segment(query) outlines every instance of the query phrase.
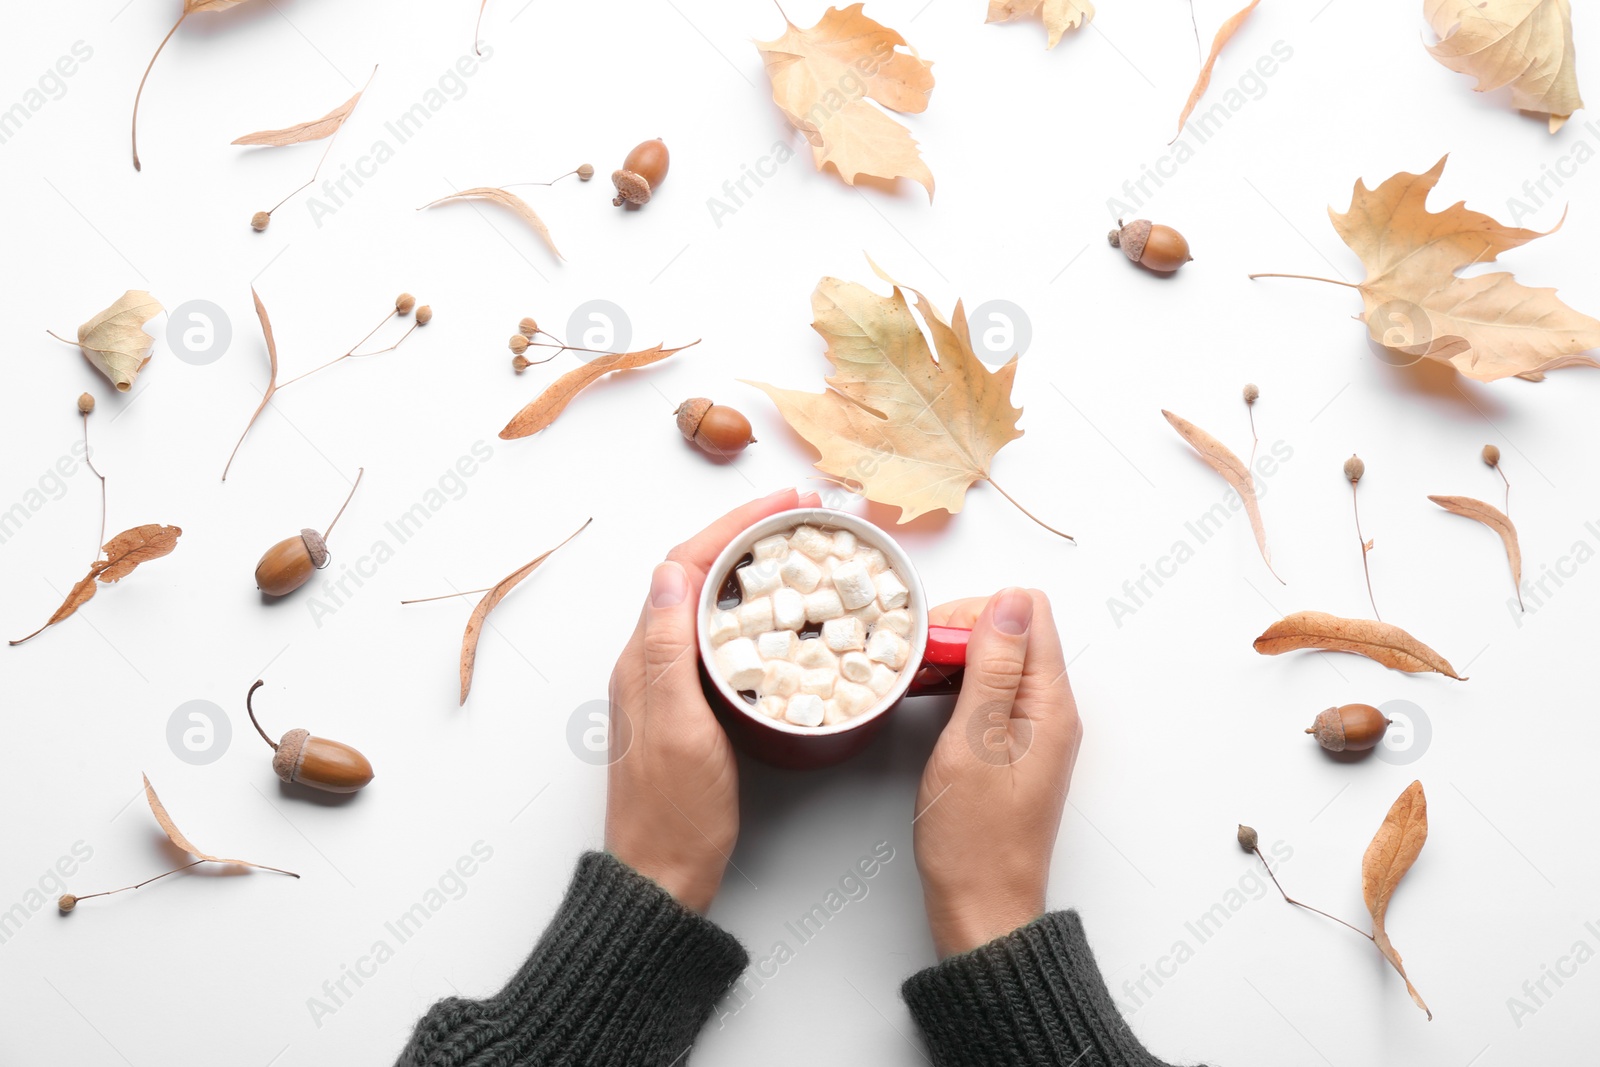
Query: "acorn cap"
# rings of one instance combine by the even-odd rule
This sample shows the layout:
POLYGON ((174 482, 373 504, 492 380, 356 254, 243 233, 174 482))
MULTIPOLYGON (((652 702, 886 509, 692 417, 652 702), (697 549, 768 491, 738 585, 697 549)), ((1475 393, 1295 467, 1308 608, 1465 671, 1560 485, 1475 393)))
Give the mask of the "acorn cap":
POLYGON ((311 737, 308 730, 297 728, 287 732, 282 736, 272 761, 273 770, 282 781, 295 782, 304 756, 306 743, 311 737))
POLYGON ((1120 229, 1111 231, 1107 238, 1113 247, 1120 247, 1128 258, 1136 264, 1140 262, 1153 227, 1149 220, 1141 219, 1123 225, 1119 219, 1120 229))
POLYGON ((1317 715, 1312 727, 1306 729, 1306 733, 1314 735, 1319 745, 1331 752, 1343 752, 1347 746, 1342 718, 1337 707, 1330 707, 1317 715))
POLYGON ((651 187, 643 177, 631 171, 620 169, 613 173, 612 178, 618 194, 612 203, 616 206, 620 206, 625 202, 641 206, 651 199, 651 187))
POLYGON ((326 567, 330 558, 330 554, 327 548, 322 534, 313 529, 302 529, 301 536, 315 568, 322 569, 326 567))
POLYGON ((709 408, 714 406, 712 401, 706 398, 693 398, 680 404, 675 413, 678 427, 683 437, 692 441, 698 432, 699 426, 709 408))

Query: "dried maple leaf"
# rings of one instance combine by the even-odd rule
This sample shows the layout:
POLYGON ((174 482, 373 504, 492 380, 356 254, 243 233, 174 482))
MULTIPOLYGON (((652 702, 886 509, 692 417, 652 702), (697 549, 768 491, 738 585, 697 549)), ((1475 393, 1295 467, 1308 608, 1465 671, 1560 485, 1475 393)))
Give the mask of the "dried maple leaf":
POLYGON ((1092 20, 1096 12, 1093 4, 1087 0, 990 0, 985 24, 1010 21, 1026 15, 1040 13, 1048 33, 1047 49, 1053 49, 1067 30, 1077 29, 1092 20))
POLYGON ((509 592, 553 554, 584 530, 592 522, 592 518, 559 544, 543 553, 490 588, 475 608, 464 631, 460 659, 460 703, 463 707, 471 686, 477 649, 483 625, 488 615, 509 592))
POLYGON ((185 852, 210 862, 256 868, 285 874, 298 879, 299 874, 278 868, 239 859, 220 857, 199 849, 178 829, 146 776, 142 774, 146 798, 156 820, 175 846, 185 852))
POLYGON ((1283 582, 1272 567, 1270 554, 1251 472, 1240 459, 1212 435, 1184 419, 1163 409, 1162 414, 1173 427, 1213 470, 1223 477, 1240 497, 1250 521, 1263 560, 1274 577, 1283 582))
POLYGON ((1173 141, 1181 134, 1184 126, 1209 86, 1215 65, 1223 49, 1231 40, 1258 5, 1261 0, 1252 0, 1249 4, 1229 18, 1220 26, 1215 36, 1211 50, 1180 116, 1178 131, 1174 136, 1173 141))
POLYGON ((107 558, 94 561, 85 578, 76 583, 62 604, 42 627, 21 639, 11 640, 9 644, 15 646, 27 641, 52 625, 68 617, 95 595, 96 583, 114 583, 131 573, 140 564, 167 555, 173 550, 182 531, 180 527, 157 524, 146 524, 119 533, 102 547, 107 558))
POLYGON ((554 243, 546 224, 523 199, 504 189, 493 187, 476 187, 451 194, 421 206, 418 211, 448 202, 478 199, 489 201, 509 208, 530 225, 559 259, 565 259, 554 243))
POLYGON ((1027 514, 990 476, 990 465, 999 448, 1023 435, 1016 424, 1023 411, 1009 401, 1017 363, 1015 358, 992 372, 975 356, 961 302, 949 321, 917 290, 911 289, 939 355, 936 362, 898 284, 873 267, 894 289, 883 297, 860 285, 825 276, 812 295, 815 329, 827 342, 826 356, 836 371, 824 381, 831 389, 817 395, 748 381, 768 394, 791 427, 821 453, 815 467, 843 484, 858 486, 869 499, 900 508, 902 524, 932 510, 961 512, 968 487, 983 479, 1027 514))
POLYGON ((1556 133, 1575 110, 1583 108, 1577 80, 1569 0, 1424 0, 1424 15, 1441 41, 1427 49, 1434 58, 1451 70, 1477 77, 1476 91, 1483 92, 1511 86, 1513 106, 1525 111, 1548 115, 1549 132, 1556 133))
POLYGON ((1431 1012, 1407 976, 1400 954, 1394 948, 1385 930, 1385 916, 1393 893, 1418 856, 1426 840, 1428 827, 1425 795, 1420 781, 1414 781, 1395 801, 1368 847, 1362 861, 1363 898, 1372 918, 1372 936, 1376 945, 1401 976, 1412 999, 1432 1019, 1431 1012))
POLYGON ((1430 495, 1428 499, 1451 513, 1474 519, 1493 530, 1500 536, 1504 545, 1511 571, 1519 605, 1522 604, 1520 587, 1521 579, 1522 561, 1518 535, 1513 523, 1506 514, 1489 504, 1469 497, 1430 495))
POLYGON ((142 169, 138 150, 137 135, 138 110, 144 87, 154 63, 170 40, 189 15, 200 12, 223 11, 239 5, 247 0, 184 0, 182 13, 162 41, 153 55, 140 81, 134 104, 131 128, 132 132, 131 137, 133 164, 137 172, 142 169))
POLYGON ((1429 212, 1425 201, 1441 175, 1448 155, 1425 174, 1399 173, 1371 191, 1358 179, 1349 212, 1329 214, 1341 238, 1360 257, 1369 273, 1361 284, 1335 283, 1360 290, 1366 310, 1365 320, 1372 340, 1414 361, 1427 358, 1448 364, 1466 376, 1484 382, 1512 376, 1535 378, 1545 371, 1563 365, 1600 366, 1600 361, 1580 353, 1600 346, 1600 321, 1566 307, 1552 289, 1524 287, 1507 272, 1458 277, 1456 270, 1495 260, 1500 253, 1549 234, 1509 227, 1458 202, 1441 212, 1429 212))
POLYGON ((1321 612, 1303 611, 1290 614, 1271 626, 1254 641, 1254 648, 1260 654, 1273 656, 1302 649, 1349 652, 1365 656, 1389 668, 1410 673, 1437 672, 1457 680, 1465 681, 1442 656, 1397 626, 1373 620, 1343 618, 1321 612))
MULTIPOLYGON (((115 303, 80 326, 77 332, 77 345, 88 360, 121 392, 129 392, 139 372, 151 361, 149 353, 155 339, 143 329, 144 324, 165 310, 159 301, 145 291, 127 291, 115 303)), ((47 330, 50 336, 69 344, 73 343, 47 330)))
POLYGON ((808 139, 818 170, 831 163, 847 184, 854 185, 859 174, 888 180, 905 176, 922 184, 932 200, 935 182, 908 130, 868 103, 869 98, 891 110, 907 114, 925 111, 934 82, 929 62, 895 49, 908 46, 900 34, 863 15, 859 2, 843 9, 829 8, 815 26, 802 30, 786 19, 785 35, 773 41, 756 42, 773 88, 773 99, 790 123, 808 139))
POLYGON ((635 369, 658 362, 700 342, 696 340, 688 345, 666 349, 659 344, 649 349, 626 353, 608 353, 595 358, 559 378, 534 400, 521 409, 499 433, 501 439, 517 439, 530 436, 548 427, 580 391, 607 373, 635 369))

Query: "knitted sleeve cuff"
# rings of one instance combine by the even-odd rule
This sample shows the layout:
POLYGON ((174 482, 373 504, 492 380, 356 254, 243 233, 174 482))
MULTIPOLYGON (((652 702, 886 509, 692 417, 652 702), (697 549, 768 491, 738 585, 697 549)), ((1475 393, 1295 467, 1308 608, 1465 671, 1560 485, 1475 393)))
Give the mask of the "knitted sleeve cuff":
POLYGON ((912 976, 902 986, 902 995, 922 1030, 935 1067, 1011 1067, 1018 1064, 1087 1067, 1161 1067, 1161 1062, 1147 1052, 1131 1032, 1107 990, 1076 911, 1054 912, 968 953, 949 958, 912 976))
POLYGON ((500 992, 481 1002, 451 997, 436 1004, 418 1023, 397 1067, 468 1064, 499 1067, 553 1064, 666 1066, 680 1061, 720 997, 748 964, 748 956, 737 940, 710 921, 686 909, 657 884, 605 852, 583 854, 563 902, 527 961, 500 992))

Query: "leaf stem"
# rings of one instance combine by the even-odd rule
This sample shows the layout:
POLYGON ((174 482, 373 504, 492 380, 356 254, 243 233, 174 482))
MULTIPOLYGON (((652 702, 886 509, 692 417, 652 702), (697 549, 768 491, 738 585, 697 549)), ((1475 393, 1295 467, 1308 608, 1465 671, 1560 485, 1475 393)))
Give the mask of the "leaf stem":
POLYGON ((1289 896, 1278 881, 1270 865, 1258 847, 1251 849, 1261 860, 1275 886, 1286 901, 1292 905, 1308 910, 1337 922, 1352 930, 1370 941, 1375 941, 1373 935, 1354 926, 1348 922, 1319 909, 1299 901, 1289 896))
POLYGON ((110 895, 130 890, 135 890, 162 878, 181 872, 208 861, 204 859, 197 859, 190 863, 132 885, 109 891, 105 891, 74 897, 79 902, 88 899, 110 895))
POLYGON ((1355 522, 1361 547, 1363 565, 1369 597, 1376 619, 1381 622, 1381 614, 1376 607, 1370 576, 1370 570, 1368 560, 1369 546, 1360 528, 1357 483, 1352 482, 1352 497, 1355 522))
POLYGON ((439 600, 487 592, 493 588, 492 586, 473 590, 435 596, 401 601, 401 605, 405 605, 439 600))
POLYGON ((187 17, 189 9, 186 3, 184 10, 169 32, 163 39, 149 62, 139 84, 133 110, 131 129, 131 138, 133 162, 136 171, 142 170, 138 152, 137 133, 138 112, 143 89, 154 63, 172 37, 187 17))
POLYGON ((47 335, 69 346, 81 349, 81 345, 76 342, 70 341, 57 335, 53 331, 46 329, 47 335))
POLYGON ((1299 274, 1277 273, 1254 273, 1247 276, 1252 280, 1263 278, 1285 278, 1318 281, 1356 289, 1360 289, 1359 285, 1343 281, 1299 274))
POLYGON ((100 482, 102 493, 102 516, 101 531, 97 546, 96 560, 98 559, 105 541, 105 534, 107 503, 107 493, 106 478, 94 465, 89 447, 88 434, 89 413, 82 413, 84 429, 85 461, 89 468, 96 476, 100 482))
POLYGON ((1021 505, 1016 499, 1012 497, 990 477, 985 476, 984 480, 986 481, 1021 512, 1040 526, 1061 537, 1076 544, 1075 538, 1071 535, 1057 529, 1044 522, 1021 505))
POLYGON ((247 693, 247 712, 252 723, 265 741, 276 751, 279 746, 268 737, 257 721, 253 711, 252 701, 254 692, 264 685, 264 680, 258 679, 250 688, 247 693))
POLYGON ((333 517, 333 522, 328 523, 328 528, 322 531, 322 539, 326 542, 329 534, 333 533, 333 527, 339 520, 339 516, 344 514, 344 509, 350 506, 350 498, 356 495, 356 490, 361 484, 361 476, 367 473, 367 467, 356 467, 356 484, 350 487, 350 494, 344 498, 344 503, 339 505, 339 514, 333 517))

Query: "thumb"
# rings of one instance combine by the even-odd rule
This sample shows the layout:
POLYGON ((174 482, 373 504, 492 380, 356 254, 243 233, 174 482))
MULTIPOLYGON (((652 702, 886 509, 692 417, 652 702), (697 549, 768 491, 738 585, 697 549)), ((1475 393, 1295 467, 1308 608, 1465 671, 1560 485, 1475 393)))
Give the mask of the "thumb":
POLYGON ((1031 740, 1031 732, 1025 737, 1013 737, 1014 730, 1031 731, 1026 719, 1017 724, 1012 721, 1013 706, 1024 677, 1030 629, 1034 612, 1034 600, 1024 589, 1008 588, 992 597, 974 622, 960 694, 944 735, 954 736, 959 745, 983 762, 1000 765, 1014 763, 1014 748, 1026 749, 1031 740))
POLYGON ((703 702, 698 673, 697 634, 695 620, 696 591, 692 589, 688 574, 682 564, 669 560, 658 565, 653 572, 645 613, 643 646, 647 688, 646 693, 647 705, 653 708, 693 707, 687 700, 703 702))

